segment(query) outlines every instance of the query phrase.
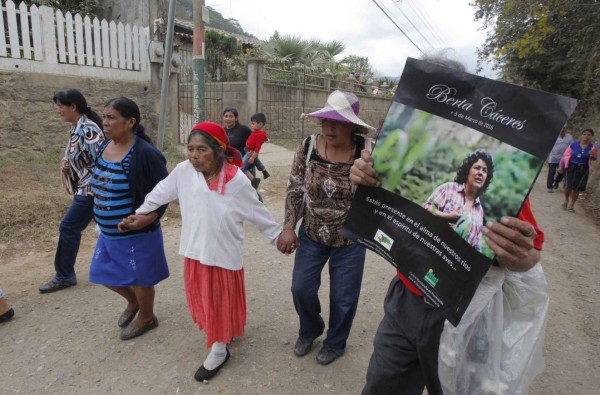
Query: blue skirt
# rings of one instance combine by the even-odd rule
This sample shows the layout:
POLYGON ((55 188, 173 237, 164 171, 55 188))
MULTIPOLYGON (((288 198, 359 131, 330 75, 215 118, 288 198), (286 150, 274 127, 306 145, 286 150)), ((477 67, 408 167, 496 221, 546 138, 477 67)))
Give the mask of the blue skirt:
POLYGON ((137 286, 150 287, 169 277, 169 272, 163 244, 162 230, 159 228, 152 232, 121 238, 107 238, 102 234, 100 234, 94 254, 92 258, 90 270, 90 281, 101 285, 121 287, 130 286, 137 286))

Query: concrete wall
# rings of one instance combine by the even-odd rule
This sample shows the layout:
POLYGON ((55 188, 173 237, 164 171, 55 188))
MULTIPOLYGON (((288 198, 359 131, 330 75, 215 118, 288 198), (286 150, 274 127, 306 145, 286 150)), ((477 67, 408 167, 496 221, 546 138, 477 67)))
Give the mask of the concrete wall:
MULTIPOLYGON (((260 109, 267 117, 268 122, 266 128, 272 138, 297 138, 320 132, 320 124, 311 120, 301 120, 301 113, 310 113, 323 107, 330 93, 329 91, 316 89, 304 89, 291 86, 283 86, 272 84, 265 84, 260 103, 260 109)), ((359 100, 360 106, 359 117, 369 125, 376 127, 380 119, 384 118, 391 102, 391 98, 367 95, 360 95, 359 100)))
MULTIPOLYGON (((96 78, 16 72, 0 71, 0 145, 0 157, 13 157, 37 153, 42 154, 55 153, 63 150, 67 142, 67 134, 70 126, 62 121, 53 108, 52 99, 54 92, 63 88, 70 87, 78 89, 83 93, 92 109, 101 115, 104 104, 112 98, 123 95, 131 98, 140 106, 142 122, 151 136, 156 142, 160 96, 160 81, 155 89, 148 83, 116 81, 96 78)), ((176 75, 170 88, 175 99, 169 101, 169 107, 165 145, 178 142, 177 125, 176 75)))
POLYGON ((238 110, 240 123, 245 124, 249 124, 251 115, 248 108, 247 91, 247 82, 223 82, 222 100, 222 104, 220 111, 216 111, 216 116, 214 119, 220 121, 223 109, 226 107, 234 107, 238 110))

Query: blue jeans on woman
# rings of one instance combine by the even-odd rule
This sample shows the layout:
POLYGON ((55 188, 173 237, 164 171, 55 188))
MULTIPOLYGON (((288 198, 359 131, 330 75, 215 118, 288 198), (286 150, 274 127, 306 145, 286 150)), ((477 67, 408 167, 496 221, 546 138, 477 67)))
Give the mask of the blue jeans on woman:
POLYGON ((60 224, 60 231, 59 240, 55 256, 55 269, 56 273, 52 281, 56 283, 69 284, 75 284, 77 281, 74 267, 80 244, 81 234, 89 224, 93 218, 94 196, 87 196, 75 195, 72 203, 69 209, 60 224))
POLYGON ((300 325, 299 336, 304 343, 311 342, 322 334, 325 326, 321 313, 321 306, 318 293, 321 282, 321 273, 325 265, 329 260, 330 290, 330 309, 329 326, 323 346, 339 355, 343 354, 357 308, 359 298, 366 253, 365 247, 357 243, 338 247, 330 247, 314 241, 307 236, 302 223, 299 230, 299 245, 296 251, 291 290, 296 311, 299 317, 300 325))

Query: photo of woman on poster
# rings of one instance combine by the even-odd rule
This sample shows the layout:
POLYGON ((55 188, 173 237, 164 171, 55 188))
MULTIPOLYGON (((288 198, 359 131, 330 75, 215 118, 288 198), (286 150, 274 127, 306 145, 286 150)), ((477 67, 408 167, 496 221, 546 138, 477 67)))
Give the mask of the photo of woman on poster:
POLYGON ((460 236, 481 252, 482 248, 482 231, 484 224, 484 210, 480 198, 486 191, 493 177, 494 171, 494 165, 491 154, 483 150, 476 150, 465 157, 458 169, 453 182, 449 182, 439 185, 423 204, 423 208, 448 222, 460 236))

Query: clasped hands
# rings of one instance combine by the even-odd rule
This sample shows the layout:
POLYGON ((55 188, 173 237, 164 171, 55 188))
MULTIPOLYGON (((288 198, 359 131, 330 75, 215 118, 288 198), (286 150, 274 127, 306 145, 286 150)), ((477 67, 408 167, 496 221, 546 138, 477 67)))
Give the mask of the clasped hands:
POLYGON ((147 226, 153 222, 158 218, 158 214, 156 212, 152 212, 147 214, 134 214, 130 215, 122 220, 117 226, 120 233, 125 233, 127 232, 141 229, 147 226))
POLYGON ((277 243, 277 247, 280 252, 286 255, 293 253, 299 245, 299 241, 297 237, 296 233, 294 229, 283 229, 278 238, 277 243))

